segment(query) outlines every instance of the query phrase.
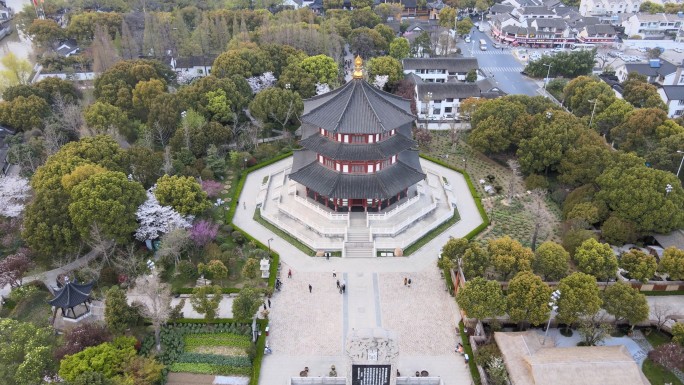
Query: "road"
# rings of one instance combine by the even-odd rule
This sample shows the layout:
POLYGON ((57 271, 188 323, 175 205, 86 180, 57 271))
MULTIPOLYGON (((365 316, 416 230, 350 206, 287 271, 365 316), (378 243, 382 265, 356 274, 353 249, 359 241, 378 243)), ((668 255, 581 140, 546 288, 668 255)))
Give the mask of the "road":
POLYGON ((493 83, 505 92, 509 94, 522 94, 530 96, 537 96, 539 87, 535 81, 520 74, 524 67, 513 55, 511 48, 502 49, 494 49, 492 41, 486 32, 481 32, 474 28, 471 37, 471 43, 465 43, 463 40, 458 43, 458 46, 465 57, 474 57, 478 59, 479 66, 482 71, 488 78, 492 79, 493 83), (488 51, 481 51, 479 47, 479 39, 485 39, 488 44, 488 51))

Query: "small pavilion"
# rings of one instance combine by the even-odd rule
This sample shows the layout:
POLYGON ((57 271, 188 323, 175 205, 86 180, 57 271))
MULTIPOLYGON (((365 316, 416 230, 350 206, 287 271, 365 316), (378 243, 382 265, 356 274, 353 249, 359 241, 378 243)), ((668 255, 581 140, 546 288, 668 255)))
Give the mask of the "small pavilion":
POLYGON ((75 281, 73 282, 68 282, 62 287, 54 291, 54 298, 47 302, 54 307, 53 314, 53 323, 56 318, 58 309, 61 309, 62 316, 64 320, 75 322, 89 315, 90 315, 90 308, 88 305, 91 301, 90 294, 94 285, 95 281, 91 281, 90 283, 80 284, 75 281))

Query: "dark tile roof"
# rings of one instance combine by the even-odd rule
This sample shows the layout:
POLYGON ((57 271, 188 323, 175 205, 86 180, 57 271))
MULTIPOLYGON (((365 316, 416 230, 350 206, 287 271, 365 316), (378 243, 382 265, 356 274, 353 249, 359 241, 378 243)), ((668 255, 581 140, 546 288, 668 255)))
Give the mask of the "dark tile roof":
POLYGON ((665 76, 675 72, 676 70, 676 66, 666 60, 660 59, 660 67, 652 67, 650 63, 631 63, 625 64, 625 68, 628 72, 634 72, 651 77, 658 76, 660 75, 665 76))
POLYGON ((495 4, 490 8, 490 12, 495 14, 504 13, 509 13, 515 9, 516 8, 510 5, 499 4, 495 4))
POLYGON ((416 8, 417 6, 417 0, 401 0, 400 3, 406 8, 416 8))
POLYGON ((421 77, 416 74, 412 72, 410 73, 405 75, 405 80, 407 80, 413 84, 423 83, 423 81, 421 77))
POLYGON ((328 93, 311 98, 304 101, 304 109, 301 121, 332 132, 354 134, 352 133, 367 134, 380 133, 392 130, 415 120, 415 116, 410 113, 410 101, 401 97, 384 92, 374 87, 361 79, 355 79, 350 81, 343 86, 328 93))
POLYGON ((564 20, 560 19, 535 19, 529 23, 537 26, 537 28, 548 28, 550 27, 558 29, 564 29, 567 27, 567 23, 564 20))
POLYGON ((71 282, 54 292, 55 297, 52 300, 48 301, 49 304, 58 308, 66 309, 74 307, 85 302, 89 299, 90 293, 94 284, 94 280, 86 284, 79 284, 76 282, 71 282))
POLYGON ((477 84, 471 83, 424 83, 417 85, 417 93, 419 100, 425 100, 428 92, 432 92, 432 100, 443 100, 447 98, 463 99, 470 97, 480 97, 480 89, 477 84))
POLYGON ((176 64, 176 68, 189 68, 197 66, 205 66, 212 67, 213 63, 217 56, 218 55, 209 55, 204 57, 198 56, 180 57, 175 59, 176 64))
POLYGON ((445 69, 449 72, 453 72, 466 73, 471 70, 478 68, 478 62, 476 58, 408 58, 402 60, 404 70, 435 69, 445 69))
POLYGON ((669 85, 665 86, 662 86, 662 88, 669 101, 676 100, 684 100, 684 86, 680 85, 669 85))
POLYGON ((319 135, 313 135, 300 141, 301 146, 335 160, 353 160, 357 161, 368 160, 377 160, 384 159, 416 146, 416 142, 400 134, 397 134, 392 137, 378 143, 368 144, 347 144, 333 141, 319 135))
POLYGON ((536 28, 532 27, 522 27, 511 25, 512 26, 507 26, 503 28, 503 32, 504 32, 508 34, 523 35, 527 35, 531 33, 536 34, 536 28))
POLYGON ((589 25, 585 26, 585 30, 586 29, 589 36, 602 35, 608 34, 609 35, 613 35, 617 34, 615 29, 612 25, 606 24, 597 24, 595 25, 589 25))
POLYGON ((552 10, 545 6, 527 6, 522 9, 521 14, 526 15, 552 15, 554 14, 552 10))
POLYGON ((555 14, 560 16, 564 18, 573 17, 577 16, 577 17, 581 16, 577 10, 571 7, 556 7, 552 9, 555 13, 555 14))
POLYGON ((419 162, 418 152, 411 150, 405 151, 399 155, 397 163, 387 168, 372 174, 352 174, 340 173, 323 166, 315 160, 316 154, 308 150, 299 150, 294 153, 294 159, 290 179, 302 184, 319 193, 330 198, 355 199, 387 199, 424 179, 425 175, 420 167, 419 162), (306 152, 313 153, 314 161, 308 164, 297 160, 298 157, 311 158, 306 152))

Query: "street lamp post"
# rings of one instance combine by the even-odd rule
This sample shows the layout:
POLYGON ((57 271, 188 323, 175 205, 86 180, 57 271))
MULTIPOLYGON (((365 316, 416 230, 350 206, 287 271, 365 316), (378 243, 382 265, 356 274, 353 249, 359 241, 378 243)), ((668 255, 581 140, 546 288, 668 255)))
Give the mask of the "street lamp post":
MULTIPOLYGON (((684 155, 683 156, 677 171, 676 175, 679 179, 679 174, 682 168, 682 166, 684 163, 684 155)), ((677 153, 680 154, 684 154, 684 152, 684 151, 680 150, 677 150, 677 153)))
POLYGON ((246 158, 244 158, 243 163, 243 171, 246 167, 246 163, 248 159, 246 158))
POLYGON ((269 255, 269 259, 271 256, 271 242, 273 239, 274 238, 269 238, 268 241, 269 255))
POLYGON ((555 290, 551 295, 550 300, 552 301, 548 303, 548 304, 551 310, 544 337, 542 344, 545 345, 545 343, 548 333, 549 327, 550 329, 550 324, 553 314, 554 311, 557 311, 558 308, 557 303, 561 296, 561 294, 560 290, 555 290))
POLYGON ((548 81, 550 74, 550 70, 552 66, 549 62, 548 64, 543 64, 543 66, 548 66, 547 75, 544 81, 544 91, 546 91, 546 85, 548 81))
POLYGON ((433 95, 433 93, 431 92, 427 92, 426 114, 426 117, 428 121, 428 126, 429 124, 429 122, 431 114, 431 103, 433 95))

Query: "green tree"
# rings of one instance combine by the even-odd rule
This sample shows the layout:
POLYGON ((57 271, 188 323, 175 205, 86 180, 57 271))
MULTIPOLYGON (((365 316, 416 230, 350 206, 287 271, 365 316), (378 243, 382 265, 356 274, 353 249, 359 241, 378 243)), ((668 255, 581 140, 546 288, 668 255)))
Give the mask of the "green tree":
POLYGON ((207 102, 206 109, 211 115, 211 119, 220 122, 229 122, 233 120, 234 113, 231 107, 230 101, 226 93, 222 88, 215 91, 210 91, 206 93, 207 102))
POLYGON ((375 79, 376 76, 387 75, 389 83, 395 83, 403 79, 404 77, 403 69, 401 63, 396 59, 390 56, 384 56, 380 57, 376 57, 369 60, 367 66, 369 79, 375 79))
POLYGON ((242 273, 242 276, 248 279, 257 279, 259 272, 259 261, 254 258, 248 258, 243 266, 241 273, 242 273))
POLYGON ((596 114, 591 128, 599 132, 600 134, 605 135, 609 133, 613 128, 618 126, 623 123, 625 119, 635 108, 628 102, 623 99, 616 99, 599 113, 596 114))
POLYGON ((652 278, 657 269, 657 262, 655 257, 637 249, 634 249, 622 254, 620 258, 620 267, 629 272, 630 278, 645 283, 652 278))
POLYGON ((194 310, 200 314, 204 314, 206 320, 213 320, 216 316, 219 305, 222 299, 222 290, 220 286, 216 285, 209 285, 207 286, 203 286, 195 287, 191 296, 190 299, 191 304, 194 310))
POLYGON ((602 293, 603 307, 607 312, 615 317, 616 323, 625 320, 633 327, 635 325, 648 319, 649 315, 649 306, 645 295, 641 293, 636 289, 632 288, 629 284, 622 282, 617 282, 609 287, 602 293))
POLYGON ((607 242, 611 244, 623 244, 632 242, 636 240, 636 227, 632 222, 623 220, 612 214, 603 224, 601 227, 601 237, 607 242))
POLYGON ((0 90, 19 84, 29 84, 32 67, 28 60, 18 58, 18 57, 11 52, 0 59, 0 62, 5 69, 0 70, 0 90))
POLYGON ((253 318, 259 307, 262 301, 261 295, 257 289, 249 287, 247 287, 240 290, 240 292, 233 302, 232 306, 233 318, 240 320, 248 320, 253 318))
POLYGON ((596 199, 605 203, 609 209, 622 219, 633 222, 636 227, 637 231, 646 232, 652 231, 665 233, 684 225, 684 192, 678 179, 671 173, 650 168, 643 165, 634 166, 630 164, 620 163, 607 169, 597 178, 596 183, 600 189, 596 195, 596 199), (665 189, 667 185, 673 186, 672 190, 668 193, 665 189))
POLYGON ((624 99, 637 108, 658 108, 667 111, 667 107, 660 97, 655 86, 644 81, 632 80, 628 80, 623 85, 623 95, 624 99))
POLYGON ((124 291, 117 286, 113 286, 105 293, 105 320, 109 329, 115 333, 121 333, 128 328, 136 323, 138 319, 138 315, 135 309, 128 305, 125 291, 124 291))
POLYGON ((549 316, 549 310, 548 303, 551 293, 551 288, 543 282, 541 278, 531 272, 527 271, 518 273, 509 283, 506 300, 508 312, 511 321, 518 323, 528 322, 533 325, 537 325, 541 324, 547 320, 549 316))
POLYGON ((183 215, 199 215, 210 207, 206 194, 194 178, 182 176, 175 176, 163 175, 157 182, 157 186, 154 193, 160 204, 164 206, 170 206, 183 215))
POLYGON ((557 303, 558 307, 558 317, 559 321, 569 325, 578 321, 580 317, 593 315, 600 309, 602 302, 596 282, 596 278, 587 274, 578 272, 570 275, 562 279, 559 283, 558 289, 562 293, 557 303))
POLYGON ((467 74, 465 78, 465 81, 469 83, 473 83, 477 81, 477 72, 474 68, 467 73, 467 74))
POLYGON ((95 346, 89 347, 78 353, 71 355, 67 355, 60 363, 59 373, 60 377, 68 381, 73 381, 80 375, 87 372, 95 372, 100 373, 106 378, 112 379, 121 376, 124 372, 127 365, 136 355, 135 345, 136 341, 135 337, 118 337, 112 342, 108 342, 95 346))
POLYGON ((555 170, 563 158, 565 151, 574 146, 579 134, 583 129, 579 120, 571 114, 562 112, 549 112, 546 119, 542 119, 539 125, 533 128, 529 139, 524 139, 520 141, 519 148, 517 153, 522 170, 526 173, 543 172, 547 175, 549 170, 555 170))
POLYGON ((91 176, 74 187, 71 192, 72 201, 69 207, 69 213, 76 228, 84 239, 88 239, 94 225, 107 237, 111 237, 121 244, 130 240, 130 236, 138 226, 136 220, 135 213, 139 205, 145 201, 145 189, 137 182, 129 181, 124 173, 111 171, 106 171, 91 176))
POLYGON ((135 180, 141 183, 146 189, 152 186, 162 174, 163 160, 162 152, 156 152, 148 148, 136 145, 131 147, 126 151, 131 174, 135 180))
POLYGON ((64 31, 53 19, 34 19, 30 26, 28 27, 27 32, 33 42, 42 47, 48 47, 53 43, 58 41, 64 38, 64 31))
POLYGON ((480 277, 477 277, 468 281, 458 292, 456 299, 459 306, 466 314, 468 317, 480 320, 495 317, 505 314, 506 310, 506 301, 499 283, 495 281, 490 281, 480 277))
POLYGON ((120 133, 125 133, 129 123, 126 113, 116 106, 110 104, 97 101, 86 108, 84 112, 84 117, 86 124, 100 134, 105 134, 111 128, 115 128, 120 133))
POLYGON ((276 122, 281 125, 283 129, 303 113, 303 102, 301 96, 295 92, 278 88, 270 88, 258 93, 248 107, 253 116, 264 122, 276 122))
POLYGON ((401 60, 409 56, 410 48, 409 41, 405 38, 401 37, 393 40, 390 44, 389 51, 389 55, 397 60, 401 60))
POLYGON ((472 21, 469 17, 466 17, 461 20, 456 22, 456 30, 458 34, 462 36, 465 35, 469 34, 472 29, 473 29, 474 25, 472 21))
POLYGON ((54 346, 54 340, 53 331, 49 328, 39 328, 31 323, 19 321, 3 317, 0 321, 0 339, 6 342, 0 345, 0 380, 3 384, 12 385, 32 385, 42 383, 43 376, 50 372, 54 364, 52 353, 54 346))
POLYGON ((278 81, 278 86, 284 89, 288 83, 292 91, 299 93, 302 98, 308 98, 316 95, 316 79, 314 75, 304 70, 297 64, 291 64, 286 67, 278 81))
POLYGON ((531 76, 539 78, 547 77, 548 69, 547 65, 551 64, 550 77, 554 77, 561 76, 569 78, 574 78, 583 75, 590 74, 594 66, 594 57, 597 50, 589 51, 567 52, 560 52, 552 56, 543 56, 540 60, 532 61, 525 67, 525 71, 531 76))
POLYGON ((447 242, 442 248, 441 252, 441 256, 453 260, 457 260, 462 257, 465 252, 469 247, 469 243, 468 239, 462 238, 450 238, 447 242))
POLYGON ((611 129, 610 134, 610 138, 615 141, 618 148, 626 152, 635 152, 639 155, 644 155, 648 149, 654 146, 657 141, 657 131, 658 127, 662 126, 667 119, 667 113, 663 110, 659 108, 637 108, 627 116, 622 124, 611 129))
POLYGON ((517 145, 517 141, 515 137, 515 132, 524 130, 523 128, 529 118, 525 105, 518 101, 501 98, 489 100, 480 104, 471 115, 471 121, 472 131, 468 138, 468 143, 479 151, 486 153, 497 153, 506 151, 513 145, 517 145))
POLYGON ((136 114, 141 121, 146 121, 154 99, 166 92, 166 83, 160 79, 149 79, 151 80, 138 82, 132 91, 132 105, 136 114))
POLYGON ((609 244, 599 243, 595 238, 590 238, 583 242, 577 249, 575 253, 574 258, 580 271, 587 274, 593 275, 597 280, 606 281, 610 279, 615 278, 618 265, 617 259, 609 244))
POLYGON ((486 270, 490 265, 491 259, 486 249, 476 243, 472 243, 465 251, 462 260, 464 275, 469 279, 476 277, 484 277, 486 270))
POLYGON ((266 52, 258 48, 255 47, 251 48, 244 48, 231 50, 224 52, 217 57, 214 62, 212 68, 212 74, 220 78, 227 78, 233 75, 239 75, 245 77, 257 76, 269 71, 273 71, 273 65, 269 59, 266 52))
POLYGON ((200 274, 206 274, 210 279, 215 280, 221 281, 228 277, 228 268, 219 260, 211 260, 208 264, 199 263, 197 267, 200 274))
POLYGON ((50 115, 50 107, 44 98, 33 95, 27 97, 19 96, 9 102, 0 102, 0 124, 8 126, 20 131, 27 131, 42 128, 44 120, 50 115))
POLYGON ((317 83, 325 83, 333 87, 338 84, 338 65, 332 58, 326 55, 318 55, 304 58, 299 64, 300 67, 309 74, 313 75, 317 83))
POLYGON ((490 240, 488 246, 488 251, 492 261, 492 265, 497 273, 505 280, 521 271, 531 271, 534 258, 534 254, 531 249, 523 246, 517 241, 508 236, 505 236, 498 239, 490 240))
POLYGON ((558 243, 550 241, 546 241, 539 246, 535 251, 535 256, 533 264, 533 271, 537 274, 541 275, 546 281, 557 281, 564 277, 568 274, 568 265, 570 258, 569 253, 558 243))
POLYGON ((381 22, 383 23, 387 22, 389 17, 391 17, 399 19, 398 15, 399 16, 403 9, 403 5, 396 3, 380 3, 374 7, 374 12, 381 18, 381 22))
POLYGON ((660 271, 668 274, 670 279, 675 280, 684 280, 684 250, 680 250, 674 247, 669 247, 663 252, 658 269, 660 271))
POLYGON ((673 336, 673 342, 679 343, 679 344, 684 346, 684 323, 680 322, 676 322, 672 327, 671 329, 673 336))
POLYGON ((558 166, 558 178, 561 182, 575 186, 591 183, 608 167, 613 163, 613 156, 612 151, 603 138, 596 132, 587 130, 579 131, 579 136, 576 140, 573 146, 565 149, 564 155, 558 166))
POLYGON ((454 29, 455 27, 456 18, 457 10, 448 6, 444 6, 439 12, 439 26, 449 29, 454 29))

